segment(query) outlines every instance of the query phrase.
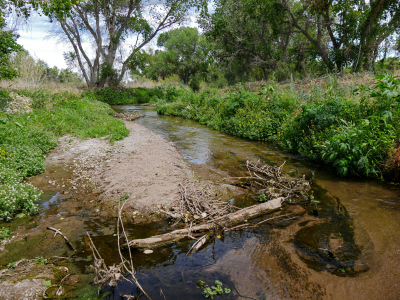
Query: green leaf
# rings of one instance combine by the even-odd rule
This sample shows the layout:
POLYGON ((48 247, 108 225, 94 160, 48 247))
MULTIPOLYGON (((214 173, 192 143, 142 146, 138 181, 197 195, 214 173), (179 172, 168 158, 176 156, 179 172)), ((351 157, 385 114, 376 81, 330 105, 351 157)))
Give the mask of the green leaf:
POLYGON ((21 214, 17 214, 16 217, 19 218, 23 218, 27 215, 24 213, 19 213, 21 214))
POLYGON ((49 287, 52 285, 51 282, 51 280, 46 280, 48 281, 44 281, 42 284, 49 287))

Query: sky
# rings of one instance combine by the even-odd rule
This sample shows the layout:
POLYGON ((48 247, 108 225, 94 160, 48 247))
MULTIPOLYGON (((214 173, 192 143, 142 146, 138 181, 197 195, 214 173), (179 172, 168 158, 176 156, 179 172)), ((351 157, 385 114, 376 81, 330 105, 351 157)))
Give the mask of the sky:
MULTIPOLYGON (((53 25, 48 22, 48 18, 44 16, 40 16, 35 12, 33 12, 29 20, 28 24, 19 28, 18 33, 20 36, 17 41, 21 45, 29 52, 32 57, 45 61, 50 68, 55 66, 60 69, 65 69, 67 66, 63 57, 63 53, 71 50, 69 45, 60 43, 53 37, 49 37, 49 33, 51 30, 53 25)), ((196 27, 197 25, 194 18, 189 18, 185 25, 186 26, 196 27)), ((155 43, 156 37, 149 47, 156 47, 155 43)))
POLYGON ((41 17, 37 15, 34 15, 27 25, 17 31, 20 37, 16 41, 25 48, 33 57, 44 61, 51 67, 57 66, 57 68, 68 68, 63 57, 63 53, 69 48, 65 45, 58 43, 55 38, 48 38, 49 32, 52 26, 47 20, 47 17, 41 17))

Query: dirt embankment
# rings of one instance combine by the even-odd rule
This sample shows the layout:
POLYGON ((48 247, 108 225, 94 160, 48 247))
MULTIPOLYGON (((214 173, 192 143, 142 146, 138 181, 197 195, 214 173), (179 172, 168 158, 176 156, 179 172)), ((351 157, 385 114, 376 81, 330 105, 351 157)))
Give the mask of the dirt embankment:
POLYGON ((142 126, 132 122, 126 121, 126 126, 130 131, 130 135, 121 141, 115 142, 112 146, 106 139, 91 139, 83 141, 70 137, 62 137, 60 145, 46 157, 46 173, 31 179, 30 182, 41 189, 57 190, 64 194, 75 194, 82 199, 101 215, 114 215, 117 211, 119 203, 126 202, 124 210, 128 217, 135 217, 152 214, 162 207, 168 207, 179 198, 178 185, 185 180, 195 180, 189 164, 172 143, 142 126))

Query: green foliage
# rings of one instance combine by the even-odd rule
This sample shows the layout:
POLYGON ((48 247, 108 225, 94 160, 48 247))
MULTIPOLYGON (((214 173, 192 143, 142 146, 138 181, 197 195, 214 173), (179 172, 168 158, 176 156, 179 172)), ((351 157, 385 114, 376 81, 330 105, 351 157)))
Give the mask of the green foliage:
POLYGON ((118 201, 115 201, 118 203, 126 200, 129 199, 130 196, 129 195, 126 191, 124 194, 125 195, 122 195, 118 201))
POLYGON ((47 280, 47 281, 42 282, 42 284, 48 287, 50 287, 52 285, 51 280, 47 280))
POLYGON ((266 202, 268 200, 266 195, 265 194, 261 194, 259 197, 258 201, 261 202, 266 202))
POLYGON ((48 259, 47 259, 43 257, 36 257, 34 260, 37 262, 45 265, 48 264, 48 259))
POLYGON ((156 88, 151 89, 141 88, 135 88, 117 89, 113 89, 106 87, 106 88, 94 90, 93 92, 88 91, 86 94, 93 93, 93 97, 100 101, 104 102, 110 105, 133 104, 140 104, 154 102, 156 98, 161 98, 164 94, 161 88, 156 88))
POLYGON ((10 270, 15 268, 16 267, 15 262, 10 262, 12 263, 7 264, 7 268, 10 269, 10 270))
MULTIPOLYGON (((147 65, 141 65, 140 68, 144 75, 154 80, 177 74, 182 82, 189 85, 194 90, 199 90, 199 85, 201 80, 207 80, 210 75, 214 61, 210 55, 212 45, 199 33, 197 28, 182 27, 159 34, 157 46, 164 47, 165 51, 156 51, 156 53, 141 53, 146 56, 147 65)), ((134 66, 139 67, 136 63, 134 66)))
POLYGON ((280 125, 284 120, 288 118, 290 113, 294 111, 296 107, 296 100, 293 94, 284 94, 272 93, 270 88, 263 89, 259 94, 248 92, 239 88, 239 90, 228 93, 224 96, 212 93, 202 93, 184 92, 181 96, 177 97, 175 102, 169 103, 165 103, 161 102, 157 107, 157 111, 162 114, 177 115, 196 120, 213 128, 238 136, 248 138, 253 140, 270 141, 275 140, 275 136, 280 125))
POLYGON ((27 214, 34 214, 38 212, 38 208, 35 203, 40 199, 41 192, 30 184, 22 183, 14 183, 12 184, 6 184, 0 185, 0 218, 7 220, 11 219, 18 213, 22 211, 27 214))
POLYGON ((197 281, 199 287, 203 289, 203 293, 202 294, 206 297, 204 298, 209 298, 213 299, 214 296, 219 295, 228 294, 232 291, 228 288, 222 288, 222 282, 218 280, 215 280, 215 285, 210 287, 207 285, 206 285, 204 281, 200 280, 197 281))
POLYGON ((373 116, 367 119, 361 120, 357 124, 350 122, 345 122, 336 129, 331 137, 321 145, 321 151, 322 159, 333 164, 337 169, 339 174, 343 176, 349 174, 347 173, 379 178, 390 148, 394 146, 394 129, 392 125, 388 123, 386 119, 377 116, 373 116))
MULTIPOLYGON (((276 86, 262 86, 257 94, 246 91, 240 87, 223 95, 215 92, 206 92, 200 93, 184 92, 176 97, 172 102, 160 101, 157 106, 157 111, 162 114, 175 115, 196 120, 213 128, 230 134, 255 140, 275 142, 284 149, 332 165, 341 176, 354 175, 381 178, 385 170, 385 165, 391 168, 396 164, 388 164, 389 154, 396 155, 393 149, 400 140, 400 78, 388 76, 377 76, 373 86, 360 86, 354 91, 341 85, 334 78, 324 86, 312 86, 308 93, 296 92, 290 87, 280 88, 276 86)), ((391 161, 397 161, 394 157, 391 161)))
POLYGON ((17 71, 9 66, 10 55, 15 52, 19 51, 22 47, 16 43, 16 35, 9 31, 3 30, 4 25, 5 25, 2 21, 1 12, 0 15, 0 80, 5 79, 11 79, 19 75, 18 74, 17 71))
POLYGON ((8 228, 4 227, 1 227, 0 230, 0 240, 6 240, 12 235, 12 231, 8 228))
POLYGON ((32 98, 32 106, 37 109, 30 113, 20 114, 8 114, 0 111, 0 218, 9 220, 19 213, 30 214, 37 213, 38 209, 36 203, 39 199, 41 192, 32 186, 23 182, 27 177, 39 174, 44 171, 44 156, 58 144, 58 137, 68 134, 82 138, 107 137, 112 142, 126 137, 129 132, 125 127, 123 122, 112 117, 113 110, 106 104, 87 97, 80 98, 71 93, 53 94, 45 90, 39 90, 19 92, 19 93, 32 98))

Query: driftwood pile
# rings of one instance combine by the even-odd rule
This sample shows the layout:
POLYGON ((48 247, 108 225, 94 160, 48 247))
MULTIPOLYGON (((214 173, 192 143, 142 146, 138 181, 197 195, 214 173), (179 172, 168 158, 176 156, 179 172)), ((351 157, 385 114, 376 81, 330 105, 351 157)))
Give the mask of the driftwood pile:
MULTIPOLYGON (((215 234, 224 230, 226 231, 251 226, 248 222, 248 220, 279 210, 286 199, 298 197, 308 198, 307 192, 310 190, 310 184, 304 177, 300 178, 293 178, 285 174, 282 169, 283 165, 276 167, 265 165, 259 166, 259 163, 254 164, 247 161, 246 164, 250 176, 244 177, 228 178, 234 180, 236 184, 251 189, 256 193, 265 195, 266 202, 232 212, 236 208, 219 200, 214 200, 211 193, 206 190, 197 188, 186 183, 180 185, 180 190, 181 198, 177 207, 172 211, 162 211, 173 219, 183 220, 191 225, 183 229, 178 229, 166 234, 158 235, 143 239, 132 240, 123 246, 130 248, 153 248, 176 242, 185 238, 191 238, 195 239, 199 238, 195 245, 203 245, 208 236, 215 234), (196 222, 203 221, 199 224, 193 225, 196 222)), ((267 219, 256 224, 256 226, 268 220, 279 218, 291 218, 290 214, 267 219)))
POLYGON ((177 204, 172 207, 170 211, 166 211, 162 210, 161 212, 167 214, 169 217, 178 221, 184 220, 186 222, 196 222, 210 220, 227 214, 233 211, 233 207, 226 202, 221 201, 218 199, 214 199, 214 197, 210 190, 202 187, 192 182, 186 181, 179 185, 180 198, 177 204))
POLYGON ((113 117, 128 121, 133 121, 139 118, 143 117, 145 116, 140 114, 136 111, 132 111, 134 112, 129 112, 119 113, 115 112, 113 115, 113 117))
POLYGON ((233 180, 240 180, 236 184, 242 187, 250 189, 255 193, 261 195, 265 195, 265 200, 270 199, 274 199, 279 197, 292 198, 300 197, 304 199, 308 199, 308 192, 310 189, 310 182, 303 177, 299 178, 291 177, 284 173, 283 169, 284 163, 278 167, 271 166, 266 164, 261 166, 259 162, 253 163, 246 161, 246 166, 250 176, 231 178, 233 180))

